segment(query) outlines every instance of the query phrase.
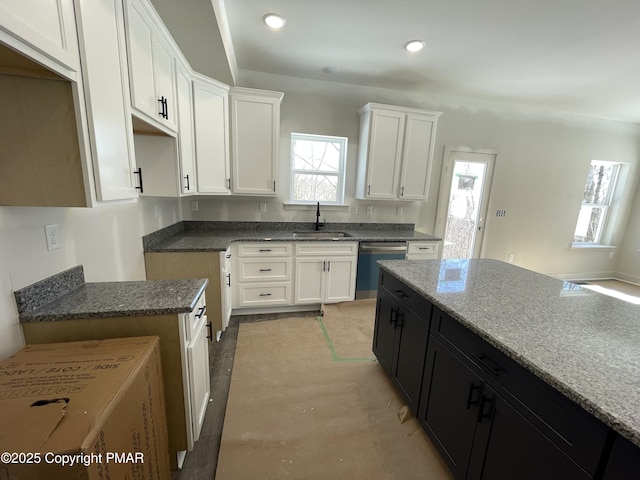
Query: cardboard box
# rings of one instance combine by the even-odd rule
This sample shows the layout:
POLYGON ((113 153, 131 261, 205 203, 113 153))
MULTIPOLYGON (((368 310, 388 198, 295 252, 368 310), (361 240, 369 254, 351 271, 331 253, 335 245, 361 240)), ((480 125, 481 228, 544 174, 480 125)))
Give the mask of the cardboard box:
POLYGON ((133 337, 129 338, 35 345, 28 346, 0 364, 0 480, 125 479, 168 480, 170 476, 167 429, 159 343, 158 337, 133 337))

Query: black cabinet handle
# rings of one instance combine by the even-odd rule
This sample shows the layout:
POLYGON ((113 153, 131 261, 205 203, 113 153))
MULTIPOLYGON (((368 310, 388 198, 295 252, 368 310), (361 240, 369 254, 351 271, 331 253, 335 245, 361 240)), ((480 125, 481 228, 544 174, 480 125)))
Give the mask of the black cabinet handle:
POLYGON ((500 366, 484 353, 477 354, 473 353, 472 356, 479 362, 480 366, 489 372, 496 376, 498 376, 503 369, 500 366))
POLYGON ((478 405, 482 396, 482 384, 476 385, 472 382, 470 386, 470 387, 466 404, 466 409, 468 410, 473 405, 478 405), (473 400, 473 395, 476 390, 478 391, 478 395, 476 400, 473 400))
POLYGON ((391 308, 390 315, 389 323, 393 323, 395 324, 397 320, 398 309, 391 308))
POLYGON ((327 261, 327 272, 330 272, 331 262, 332 261, 327 261))
POLYGON ((407 298, 408 298, 408 295, 404 293, 401 289, 397 289, 399 290, 395 290, 395 294, 396 292, 400 297, 400 299, 407 298))
POLYGON ((276 182, 274 179, 273 184, 273 191, 276 192, 276 182))
POLYGON ((371 185, 368 185, 368 189, 367 194, 370 195, 371 193, 371 185))
POLYGON ((270 252, 273 250, 271 249, 259 249, 259 252, 270 252))
POLYGON ((483 395, 480 401, 477 419, 477 423, 481 423, 484 418, 492 418, 495 402, 495 397, 487 397, 483 395), (488 404, 488 409, 486 408, 488 404))
POLYGON ((168 120, 168 105, 167 98, 163 96, 161 96, 161 97, 158 101, 161 105, 161 110, 162 111, 158 112, 161 117, 168 120))
POLYGON ((207 336, 207 340, 208 338, 211 342, 213 339, 213 333, 212 326, 212 322, 208 322, 207 325, 208 332, 207 336))
POLYGON ((261 269, 258 271, 263 272, 270 272, 273 270, 269 268, 267 269, 261 269))
POLYGON ((401 188, 401 194, 399 195, 404 196, 404 191, 405 187, 403 185, 401 188))
POLYGON ((205 306, 198 308, 198 313, 194 316, 197 318, 201 318, 204 314, 206 311, 206 306, 205 306))
POLYGON ((190 190, 190 185, 189 174, 188 174, 184 177, 186 180, 186 190, 190 190))
POLYGON ((399 310, 396 316, 396 327, 402 327, 404 323, 404 319, 405 313, 400 311, 399 310))
POLYGON ((231 281, 230 279, 231 275, 230 273, 226 275, 227 277, 227 286, 231 287, 231 281))
POLYGON ((326 270, 326 261, 323 261, 322 271, 325 272, 326 270))
POLYGON ((273 295, 270 293, 262 293, 258 296, 263 297, 267 297, 273 295))
POLYGON ((231 187, 231 179, 229 178, 227 178, 227 189, 229 189, 230 191, 231 187))
POLYGON ((139 193, 143 193, 143 182, 141 168, 140 166, 138 169, 133 172, 134 174, 139 176, 139 186, 136 186, 135 189, 137 189, 141 192, 139 193))

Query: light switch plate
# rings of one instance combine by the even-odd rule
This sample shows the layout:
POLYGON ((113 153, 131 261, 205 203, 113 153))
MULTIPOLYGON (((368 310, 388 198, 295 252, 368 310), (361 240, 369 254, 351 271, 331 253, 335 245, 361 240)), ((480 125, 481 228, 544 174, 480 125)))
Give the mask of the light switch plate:
POLYGON ((266 213, 267 209, 267 203, 265 202, 260 202, 259 205, 259 211, 262 213, 266 213))

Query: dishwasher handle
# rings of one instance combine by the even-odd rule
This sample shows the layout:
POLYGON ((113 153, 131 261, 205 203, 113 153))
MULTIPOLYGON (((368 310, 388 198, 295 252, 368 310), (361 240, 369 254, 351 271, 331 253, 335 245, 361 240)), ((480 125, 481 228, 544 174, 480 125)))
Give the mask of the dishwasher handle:
POLYGON ((406 252, 407 248, 406 243, 398 244, 400 243, 390 243, 385 245, 384 243, 361 243, 359 249, 361 251, 368 251, 383 252, 406 252))

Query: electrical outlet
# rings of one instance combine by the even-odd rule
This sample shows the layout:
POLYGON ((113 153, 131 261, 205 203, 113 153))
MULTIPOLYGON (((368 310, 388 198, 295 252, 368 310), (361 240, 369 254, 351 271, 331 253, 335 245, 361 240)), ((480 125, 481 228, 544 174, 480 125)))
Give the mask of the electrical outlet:
POLYGON ((367 212, 366 210, 367 215, 372 215, 373 213, 373 206, 371 205, 367 205, 367 212))
POLYGON ((400 207, 397 207, 396 211, 396 215, 398 216, 402 216, 403 214, 403 207, 399 206, 400 207))
POLYGON ((506 210, 502 209, 498 210, 497 209, 496 216, 499 217, 505 217, 506 215, 506 210))
POLYGON ((47 250, 49 251, 61 248, 62 244, 61 245, 61 240, 59 237, 58 224, 48 225, 44 226, 45 232, 47 246, 47 250))
POLYGON ((262 213, 266 213, 267 209, 267 203, 265 202, 260 202, 259 205, 259 211, 262 213))
POLYGON ((512 263, 514 259, 514 254, 512 253, 508 255, 508 263, 512 263))

